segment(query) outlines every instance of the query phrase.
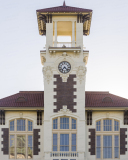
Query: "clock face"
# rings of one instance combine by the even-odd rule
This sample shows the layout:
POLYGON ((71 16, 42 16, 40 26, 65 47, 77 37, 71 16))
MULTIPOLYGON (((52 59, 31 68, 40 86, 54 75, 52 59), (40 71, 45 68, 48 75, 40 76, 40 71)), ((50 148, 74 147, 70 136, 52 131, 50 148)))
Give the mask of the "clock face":
POLYGON ((70 63, 66 61, 61 61, 63 62, 59 63, 58 68, 60 72, 64 74, 68 73, 71 69, 71 67, 70 63))

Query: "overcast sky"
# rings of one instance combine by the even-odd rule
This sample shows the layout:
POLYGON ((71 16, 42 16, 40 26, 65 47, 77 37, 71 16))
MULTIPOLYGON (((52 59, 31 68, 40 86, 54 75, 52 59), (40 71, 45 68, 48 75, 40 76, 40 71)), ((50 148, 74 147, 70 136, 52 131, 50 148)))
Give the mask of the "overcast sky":
MULTIPOLYGON (((43 80, 42 67, 40 59, 40 50, 42 50, 45 45, 45 37, 39 35, 37 22, 36 11, 38 9, 46 8, 50 7, 59 6, 63 4, 63 0, 6 0, 7 1, 0 0, 0 98, 6 97, 19 92, 20 91, 38 91, 43 90, 43 80)), ((86 91, 108 91, 113 94, 118 95, 125 98, 128 98, 128 0, 70 0, 66 0, 66 5, 77 7, 85 8, 93 10, 92 20, 90 34, 88 37, 84 36, 84 45, 89 52, 89 58, 87 66, 86 87, 86 91)))

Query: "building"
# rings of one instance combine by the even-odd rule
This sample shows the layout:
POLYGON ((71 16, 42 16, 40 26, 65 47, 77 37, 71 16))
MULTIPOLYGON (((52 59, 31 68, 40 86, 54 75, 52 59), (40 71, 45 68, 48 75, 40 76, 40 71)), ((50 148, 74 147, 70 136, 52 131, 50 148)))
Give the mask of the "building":
POLYGON ((106 159, 113 160, 115 159, 126 160, 128 156, 127 132, 128 124, 128 100, 109 93, 110 92, 85 92, 86 68, 89 52, 83 48, 83 35, 89 35, 92 15, 92 10, 66 6, 65 1, 62 6, 37 10, 37 16, 39 31, 39 35, 46 35, 46 50, 40 51, 41 61, 43 66, 44 84, 44 91, 41 92, 37 91, 22 91, 14 95, 4 98, 0 100, 0 144, 1 152, 0 150, 1 160, 18 159, 49 160, 99 160, 106 159), (71 36, 71 42, 58 42, 57 38, 60 36, 71 36))

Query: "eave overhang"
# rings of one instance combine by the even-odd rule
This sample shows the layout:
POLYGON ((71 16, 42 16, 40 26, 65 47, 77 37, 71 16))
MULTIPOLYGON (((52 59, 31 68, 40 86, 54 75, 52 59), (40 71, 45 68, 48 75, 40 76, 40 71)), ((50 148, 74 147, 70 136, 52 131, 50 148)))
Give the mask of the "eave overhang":
POLYGON ((90 30, 92 15, 92 10, 88 9, 79 8, 67 6, 63 7, 65 6, 58 6, 60 7, 55 7, 51 8, 41 9, 36 11, 37 15, 38 27, 40 36, 41 35, 46 35, 46 23, 52 23, 52 16, 77 16, 77 22, 79 18, 79 22, 82 23, 83 23, 83 35, 87 35, 86 36, 90 34, 90 30))
POLYGON ((86 112, 87 111, 89 110, 96 111, 100 111, 98 112, 102 111, 100 112, 105 111, 121 111, 128 110, 128 107, 85 107, 86 112))

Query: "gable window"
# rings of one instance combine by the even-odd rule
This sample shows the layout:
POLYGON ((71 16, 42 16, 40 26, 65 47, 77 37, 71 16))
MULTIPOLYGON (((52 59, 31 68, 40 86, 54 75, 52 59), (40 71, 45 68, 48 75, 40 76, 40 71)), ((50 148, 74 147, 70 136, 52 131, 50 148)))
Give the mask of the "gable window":
POLYGON ((11 121, 10 121, 9 138, 10 139, 9 142, 9 158, 12 159, 32 159, 33 157, 33 122, 27 119, 16 119, 11 121))
POLYGON ((52 150, 55 151, 76 151, 77 149, 77 145, 76 141, 77 129, 76 131, 77 126, 76 119, 75 119, 71 117, 60 117, 53 119, 53 131, 52 129, 53 135, 53 145, 52 150))
POLYGON ((120 153, 119 148, 119 121, 118 121, 114 119, 102 119, 96 122, 96 158, 99 159, 115 159, 119 158, 119 151, 120 153))

